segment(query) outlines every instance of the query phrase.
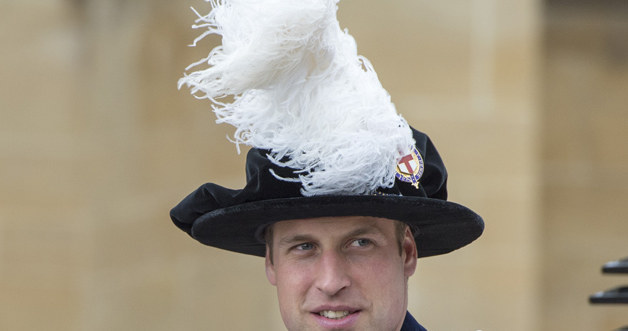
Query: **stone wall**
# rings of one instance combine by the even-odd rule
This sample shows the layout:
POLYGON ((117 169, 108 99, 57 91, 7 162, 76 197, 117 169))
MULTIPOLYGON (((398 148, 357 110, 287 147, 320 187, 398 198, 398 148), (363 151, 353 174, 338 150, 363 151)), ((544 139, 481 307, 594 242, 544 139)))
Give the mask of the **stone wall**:
POLYGON ((546 25, 543 46, 543 109, 542 118, 543 146, 541 158, 543 171, 540 179, 542 183, 542 209, 543 219, 541 235, 543 271, 541 281, 543 330, 612 330, 628 325, 628 306, 610 305, 593 306, 588 303, 588 296, 596 292, 628 284, 628 277, 601 275, 600 268, 605 262, 628 256, 628 149, 624 146, 628 139, 628 6, 625 1, 581 2, 557 1, 549 2, 545 15, 546 25))

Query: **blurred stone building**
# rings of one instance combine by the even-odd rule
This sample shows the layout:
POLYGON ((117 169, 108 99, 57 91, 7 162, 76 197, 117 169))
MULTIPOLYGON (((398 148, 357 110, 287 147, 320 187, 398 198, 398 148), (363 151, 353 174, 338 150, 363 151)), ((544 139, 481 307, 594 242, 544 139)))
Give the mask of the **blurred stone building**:
MULTIPOLYGON (((203 182, 211 181, 235 188, 244 185, 243 158, 225 138, 232 128, 215 124, 209 105, 175 88, 186 65, 203 57, 218 40, 205 40, 195 48, 187 47, 199 32, 189 28, 195 18, 190 5, 205 13, 209 5, 201 1, 0 0, 0 330, 282 330, 273 287, 266 283, 262 259, 202 247, 174 227, 168 218, 168 209, 203 182)), ((450 170, 450 199, 472 207, 486 218, 485 236, 462 251, 421 261, 410 285, 410 311, 431 330, 611 330, 628 324, 628 308, 590 306, 587 299, 591 293, 618 285, 623 279, 603 277, 598 270, 604 262, 628 255, 628 149, 624 146, 628 138, 628 7, 625 1, 495 0, 447 1, 402 0, 398 1, 341 0, 338 19, 357 40, 360 53, 370 59, 399 111, 413 126, 431 135, 450 170)))

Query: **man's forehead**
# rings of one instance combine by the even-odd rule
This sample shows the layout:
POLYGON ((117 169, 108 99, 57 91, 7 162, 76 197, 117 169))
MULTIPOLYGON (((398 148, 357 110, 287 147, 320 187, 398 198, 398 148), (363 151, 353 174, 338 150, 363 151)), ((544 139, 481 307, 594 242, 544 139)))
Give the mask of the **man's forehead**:
POLYGON ((277 235, 289 235, 294 233, 305 234, 321 232, 329 232, 336 233, 359 230, 365 232, 385 232, 394 226, 394 221, 389 219, 364 216, 341 216, 339 217, 330 217, 312 218, 288 220, 278 222, 273 225, 273 232, 277 235))

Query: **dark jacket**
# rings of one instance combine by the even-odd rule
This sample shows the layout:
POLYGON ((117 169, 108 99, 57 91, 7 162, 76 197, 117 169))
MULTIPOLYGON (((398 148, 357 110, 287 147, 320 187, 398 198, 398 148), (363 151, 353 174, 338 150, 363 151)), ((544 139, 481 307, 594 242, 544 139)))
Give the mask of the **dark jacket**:
POLYGON ((426 329, 419 324, 412 316, 408 311, 407 313, 400 331, 426 331, 426 329))

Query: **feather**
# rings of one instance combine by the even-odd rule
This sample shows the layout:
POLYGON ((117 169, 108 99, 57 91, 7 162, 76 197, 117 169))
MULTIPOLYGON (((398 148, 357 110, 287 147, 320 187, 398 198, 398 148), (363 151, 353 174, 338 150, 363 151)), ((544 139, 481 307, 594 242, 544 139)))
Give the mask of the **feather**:
POLYGON ((212 101, 218 123, 229 123, 235 127, 234 142, 270 150, 269 157, 273 163, 295 169, 295 174, 302 183, 302 194, 306 196, 330 194, 371 194, 381 187, 391 187, 394 183, 396 163, 414 144, 411 131, 405 120, 397 113, 389 95, 382 86, 370 62, 358 54, 355 40, 347 31, 340 28, 336 16, 338 0, 209 0, 213 8, 209 14, 198 18, 195 27, 207 29, 195 42, 208 35, 215 34, 222 36, 222 44, 213 49, 205 59, 191 65, 187 70, 206 64, 208 67, 186 74, 179 82, 179 88, 185 84, 197 98, 206 98, 212 101), (227 97, 233 97, 232 102, 222 102, 227 97))

